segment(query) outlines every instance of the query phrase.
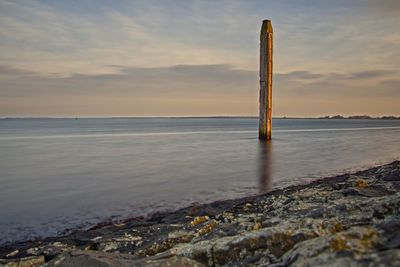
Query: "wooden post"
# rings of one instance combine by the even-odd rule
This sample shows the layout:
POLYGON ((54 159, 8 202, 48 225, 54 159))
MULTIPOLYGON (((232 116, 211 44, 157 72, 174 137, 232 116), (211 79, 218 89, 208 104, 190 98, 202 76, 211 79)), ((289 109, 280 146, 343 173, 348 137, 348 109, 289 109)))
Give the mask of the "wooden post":
POLYGON ((271 140, 272 104, 272 71, 273 65, 272 61, 273 41, 273 32, 272 25, 270 20, 264 20, 262 25, 260 37, 260 83, 259 114, 259 139, 267 140, 271 140))

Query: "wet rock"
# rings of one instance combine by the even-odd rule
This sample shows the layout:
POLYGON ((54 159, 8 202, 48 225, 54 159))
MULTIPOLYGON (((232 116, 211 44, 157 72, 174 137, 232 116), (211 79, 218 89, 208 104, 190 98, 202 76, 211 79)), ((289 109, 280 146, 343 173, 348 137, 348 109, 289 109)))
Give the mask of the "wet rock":
POLYGON ((383 242, 381 248, 384 249, 389 249, 400 248, 400 221, 393 220, 388 222, 384 222, 378 225, 377 226, 378 229, 382 230, 386 238, 385 242, 383 242))
POLYGON ((400 190, 400 181, 390 181, 392 182, 388 183, 388 186, 391 190, 399 192, 400 190))
POLYGON ((381 184, 376 184, 378 185, 372 185, 366 186, 362 188, 358 189, 358 191, 361 195, 369 197, 378 197, 390 195, 395 194, 396 192, 389 190, 387 190, 385 186, 381 184))
POLYGON ((384 181, 400 181, 400 170, 398 169, 393 169, 395 170, 391 170, 386 173, 382 174, 379 175, 378 178, 384 181))
POLYGON ((344 190, 341 191, 343 192, 341 192, 343 196, 359 196, 361 195, 359 191, 356 189, 352 188, 348 188, 344 190))
POLYGON ((18 248, 17 250, 15 250, 11 252, 6 255, 7 258, 12 257, 18 254, 19 252, 18 248))

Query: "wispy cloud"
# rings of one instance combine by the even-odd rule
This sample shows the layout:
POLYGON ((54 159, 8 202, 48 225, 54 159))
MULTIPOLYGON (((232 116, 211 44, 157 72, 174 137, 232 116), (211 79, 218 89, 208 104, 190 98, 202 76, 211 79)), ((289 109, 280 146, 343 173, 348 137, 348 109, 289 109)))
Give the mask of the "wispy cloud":
MULTIPOLYGON (((30 99, 31 104, 44 99, 51 99, 44 103, 40 102, 43 110, 50 110, 58 114, 63 112, 72 115, 79 113, 92 115, 99 111, 99 104, 107 114, 120 115, 134 114, 145 115, 166 115, 171 113, 185 115, 229 114, 242 115, 256 115, 258 98, 258 72, 240 69, 224 64, 214 65, 177 65, 162 67, 142 67, 108 66, 114 68, 114 73, 98 74, 73 74, 68 76, 50 75, 30 72, 0 65, 0 88, 0 98, 18 103, 14 108, 30 99), (160 114, 149 108, 157 103, 160 114), (58 107, 53 104, 64 102, 67 98, 69 104, 63 103, 64 107, 58 107), (189 113, 190 107, 198 105, 201 110, 195 108, 189 113), (148 108, 142 108, 145 103, 149 104, 148 108), (171 112, 165 114, 165 108, 171 112), (124 112, 119 111, 124 107, 124 112)), ((395 100, 400 97, 400 85, 399 72, 392 70, 371 70, 363 72, 341 73, 315 73, 302 70, 285 73, 274 74, 274 110, 277 115, 292 114, 296 110, 312 110, 319 107, 321 112, 333 113, 340 106, 341 110, 357 113, 353 108, 374 103, 375 112, 390 108, 395 109, 397 105, 395 100)))
MULTIPOLYGON (((32 69, 46 73, 56 72, 68 74, 75 73, 104 73, 112 71, 103 67, 112 64, 117 64, 143 66, 159 66, 175 64, 210 64, 221 63, 243 65, 248 58, 244 53, 232 51, 217 45, 211 46, 207 42, 203 43, 197 38, 185 38, 185 34, 194 37, 199 34, 205 36, 205 32, 198 29, 198 21, 201 16, 197 14, 187 22, 181 21, 182 25, 194 22, 195 28, 189 29, 182 26, 180 29, 159 26, 171 26, 170 18, 166 18, 161 9, 151 9, 154 15, 148 14, 146 19, 157 23, 153 28, 143 21, 142 14, 136 15, 128 14, 110 6, 105 6, 101 14, 77 14, 54 8, 39 1, 32 1, 26 4, 21 1, 6 1, 0 3, 1 22, 0 36, 1 62, 32 69)), ((127 10, 135 8, 126 2, 127 10)), ((144 4, 138 4, 140 10, 144 4)), ((202 29, 207 29, 204 24, 202 29)))
POLYGON ((310 115, 339 110, 350 113, 359 107, 361 113, 393 113, 399 99, 400 39, 397 31, 400 19, 396 14, 397 1, 347 1, 343 0, 327 1, 238 1, 234 0, 208 1, 153 0, 149 1, 42 1, 2 0, 0 6, 0 114, 78 113, 95 114, 100 110, 105 114, 158 115, 232 114, 257 115, 259 47, 259 23, 266 17, 272 19, 274 27, 274 110, 277 115, 310 115), (150 110, 146 105, 155 101, 157 109, 150 110))

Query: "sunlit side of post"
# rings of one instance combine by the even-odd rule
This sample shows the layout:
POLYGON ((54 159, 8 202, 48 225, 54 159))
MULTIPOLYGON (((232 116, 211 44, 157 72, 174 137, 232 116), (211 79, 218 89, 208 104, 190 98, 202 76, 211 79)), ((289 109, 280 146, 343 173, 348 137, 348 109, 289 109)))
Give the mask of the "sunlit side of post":
POLYGON ((270 20, 264 20, 262 25, 260 37, 260 81, 259 116, 259 139, 267 140, 271 140, 272 114, 272 72, 273 64, 272 60, 273 44, 273 32, 272 25, 270 20))

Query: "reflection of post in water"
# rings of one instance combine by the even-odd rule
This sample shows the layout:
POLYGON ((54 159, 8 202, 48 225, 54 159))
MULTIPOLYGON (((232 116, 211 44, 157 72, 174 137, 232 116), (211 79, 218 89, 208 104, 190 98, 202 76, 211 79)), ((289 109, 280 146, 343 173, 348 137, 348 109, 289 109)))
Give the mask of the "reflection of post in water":
POLYGON ((270 191, 272 188, 272 169, 271 171, 272 165, 272 142, 270 141, 260 140, 259 143, 259 164, 258 168, 259 174, 259 183, 260 191, 261 193, 270 191))

